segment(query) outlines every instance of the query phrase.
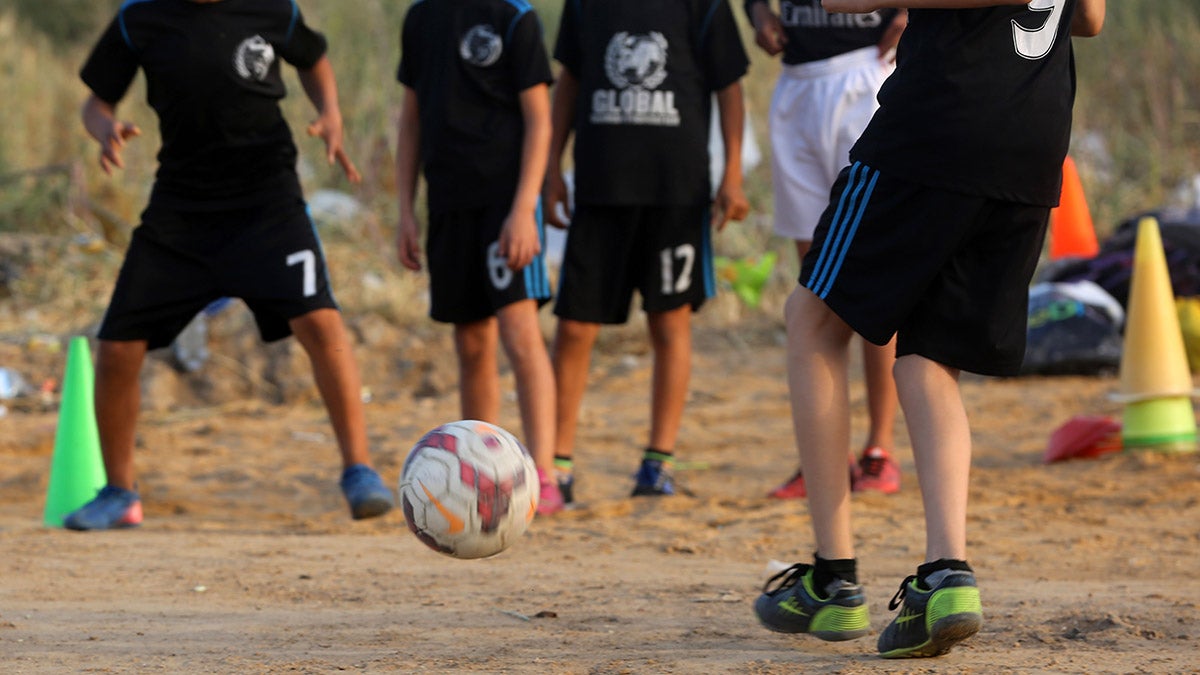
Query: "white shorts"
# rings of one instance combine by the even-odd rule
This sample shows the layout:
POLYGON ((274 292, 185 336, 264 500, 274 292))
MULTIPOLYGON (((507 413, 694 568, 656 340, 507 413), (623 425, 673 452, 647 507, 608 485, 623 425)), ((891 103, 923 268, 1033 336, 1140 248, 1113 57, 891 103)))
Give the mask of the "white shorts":
POLYGON ((811 241, 819 218, 829 202, 830 189, 842 168, 848 165, 849 150, 864 130, 878 105, 876 98, 880 86, 894 68, 893 64, 879 60, 878 47, 871 46, 819 61, 784 66, 773 95, 769 114, 774 202, 774 229, 777 234, 794 240, 811 241))

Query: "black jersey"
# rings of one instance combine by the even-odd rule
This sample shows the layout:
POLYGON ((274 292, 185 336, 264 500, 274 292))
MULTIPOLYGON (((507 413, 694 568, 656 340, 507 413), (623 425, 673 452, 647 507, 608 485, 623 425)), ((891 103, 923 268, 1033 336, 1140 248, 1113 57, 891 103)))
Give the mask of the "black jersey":
POLYGON ((1075 0, 1047 0, 1019 6, 948 10, 912 9, 898 48, 896 72, 883 84, 879 96, 880 107, 850 155, 851 159, 923 185, 1043 207, 1057 205, 1061 187, 1061 167, 1068 148, 1075 83, 1070 27, 1075 0))
POLYGON ((294 0, 225 0, 213 3, 198 3, 187 0, 126 0, 92 51, 81 72, 82 79, 98 98, 115 105, 126 93, 139 68, 146 74, 148 102, 158 115, 162 140, 152 201, 188 208, 219 209, 253 202, 258 194, 280 185, 300 190, 295 171, 297 152, 290 131, 277 102, 287 94, 280 73, 279 58, 303 69, 313 66, 326 52, 325 38, 306 26, 294 0))
MULTIPOLYGON (((825 12, 819 0, 782 0, 779 4, 779 16, 785 31, 786 39, 782 60, 784 64, 792 65, 825 59, 879 43, 898 12, 896 9, 882 9, 867 13, 850 14, 825 12)), ((744 5, 747 16, 751 16, 752 6, 760 1, 769 4, 769 0, 746 0, 744 5)))
POLYGON ((733 84, 745 74, 748 62, 728 0, 568 0, 564 7, 554 55, 581 84, 576 105, 574 153, 576 200, 582 203, 617 205, 696 205, 710 200, 708 141, 712 93, 733 84))
POLYGON ((402 28, 402 54, 396 79, 416 92, 420 119, 420 157, 427 184, 429 209, 435 212, 512 203, 521 168, 524 122, 519 96, 525 89, 552 81, 541 25, 530 4, 524 0, 419 0, 410 7, 402 28))

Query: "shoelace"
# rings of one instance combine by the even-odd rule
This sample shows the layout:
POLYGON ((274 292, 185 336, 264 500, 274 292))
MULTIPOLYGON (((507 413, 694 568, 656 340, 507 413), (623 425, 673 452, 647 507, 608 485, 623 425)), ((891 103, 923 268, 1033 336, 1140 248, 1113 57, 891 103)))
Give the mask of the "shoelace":
POLYGON ((801 563, 797 563, 781 571, 773 576, 764 583, 763 590, 763 594, 771 594, 789 588, 798 584, 803 577, 809 570, 812 566, 808 564, 801 563), (781 581, 773 590, 770 586, 777 581, 781 581))
POLYGON ((897 592, 889 602, 888 607, 890 611, 897 609, 901 604, 906 596, 909 584, 917 580, 917 575, 910 575, 902 581, 897 592))

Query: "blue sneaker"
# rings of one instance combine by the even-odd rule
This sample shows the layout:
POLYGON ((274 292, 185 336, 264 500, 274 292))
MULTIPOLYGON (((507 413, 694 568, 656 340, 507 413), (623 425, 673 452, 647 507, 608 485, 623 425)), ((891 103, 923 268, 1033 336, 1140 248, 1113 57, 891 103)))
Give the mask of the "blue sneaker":
POLYGON ((573 487, 574 489, 574 477, 573 473, 565 473, 559 472, 556 476, 558 487, 565 507, 574 504, 573 487))
POLYGON ((136 527, 143 521, 143 509, 137 492, 109 485, 101 489, 95 498, 64 518, 64 528, 81 531, 136 527))
POLYGON ((632 492, 632 496, 671 496, 676 494, 675 484, 669 469, 669 463, 662 459, 643 459, 635 478, 635 486, 632 492))
POLYGON ((339 483, 342 491, 350 507, 352 517, 356 520, 371 518, 385 514, 394 507, 394 495, 385 485, 377 472, 366 464, 356 464, 345 469, 339 483))

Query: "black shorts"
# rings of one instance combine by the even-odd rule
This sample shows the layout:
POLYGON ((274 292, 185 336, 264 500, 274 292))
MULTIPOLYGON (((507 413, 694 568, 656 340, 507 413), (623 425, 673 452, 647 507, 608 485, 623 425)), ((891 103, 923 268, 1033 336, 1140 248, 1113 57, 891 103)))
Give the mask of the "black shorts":
POLYGON ((641 293, 643 311, 655 313, 673 310, 688 304, 696 311, 716 292, 708 206, 608 206, 578 205, 568 229, 555 314, 565 319, 606 324, 621 324, 627 322, 634 291, 641 293))
POLYGON ((317 309, 337 307, 330 288, 322 246, 303 199, 286 191, 255 206, 216 211, 181 211, 152 203, 141 215, 141 223, 134 232, 98 336, 106 340, 146 340, 150 349, 167 346, 197 313, 219 297, 240 297, 252 311, 263 341, 274 341, 291 335, 288 321, 317 309))
POLYGON ((550 300, 551 292, 545 261, 545 236, 540 207, 537 216, 538 230, 543 252, 524 268, 514 271, 508 268, 505 260, 499 253, 499 237, 504 221, 511 209, 507 206, 492 206, 483 208, 431 214, 426 250, 430 275, 431 317, 435 321, 458 324, 478 321, 494 316, 499 309, 520 300, 533 299, 541 306, 550 300))
POLYGON ((1016 375, 1019 371, 1025 348, 1029 285, 1041 252, 1050 209, 929 188, 885 175, 858 162, 842 171, 831 191, 831 200, 818 225, 812 247, 803 260, 800 283, 814 293, 866 340, 883 345, 896 334, 898 356, 917 354, 948 366, 985 375, 1016 375))

